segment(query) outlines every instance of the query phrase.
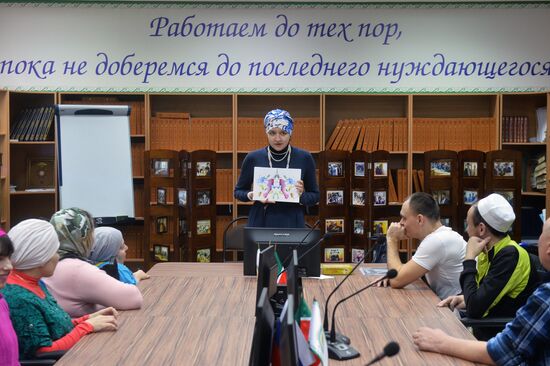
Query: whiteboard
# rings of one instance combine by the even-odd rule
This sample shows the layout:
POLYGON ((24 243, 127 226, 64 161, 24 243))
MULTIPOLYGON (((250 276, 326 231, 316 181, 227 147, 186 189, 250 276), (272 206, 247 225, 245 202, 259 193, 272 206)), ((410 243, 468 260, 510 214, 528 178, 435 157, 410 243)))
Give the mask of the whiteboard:
POLYGON ((58 163, 60 208, 78 207, 87 210, 94 218, 101 218, 134 217, 134 205, 129 118, 130 108, 126 106, 82 105, 56 105, 58 144, 58 163))

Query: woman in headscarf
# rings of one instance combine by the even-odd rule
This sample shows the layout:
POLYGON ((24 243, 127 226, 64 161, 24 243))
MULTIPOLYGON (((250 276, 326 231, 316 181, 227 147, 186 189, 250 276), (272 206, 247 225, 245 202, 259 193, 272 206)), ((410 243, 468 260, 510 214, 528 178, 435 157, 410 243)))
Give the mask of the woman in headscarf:
POLYGON ((79 208, 70 208, 61 210, 54 214, 50 221, 58 235, 60 246, 58 252, 60 257, 60 261, 54 274, 44 281, 53 295, 57 300, 62 308, 74 317, 89 313, 110 306, 120 310, 137 309, 141 307, 143 300, 140 290, 135 286, 120 282, 95 266, 88 260, 93 244, 93 219, 89 213, 79 208))
MULTIPOLYGON (((255 167, 286 168, 301 169, 301 179, 297 181, 295 185, 299 195, 299 203, 275 202, 264 199, 255 201, 249 213, 248 226, 255 227, 305 228, 304 207, 315 205, 319 200, 319 191, 316 179, 315 164, 313 157, 309 152, 290 145, 294 122, 288 111, 276 109, 267 113, 264 119, 264 126, 268 142, 267 147, 248 153, 243 162, 240 176, 234 190, 234 197, 243 202, 251 201, 253 197, 252 187, 255 167)), ((279 180, 273 184, 281 187, 281 181, 279 180)))
MULTIPOLYGON (((0 293, 0 365, 11 366, 19 365, 18 359, 19 355, 17 336, 13 328, 9 312, 9 307, 1 292, 0 293)), ((11 263, 10 258, 14 250, 13 245, 11 241, 4 231, 0 229, 0 291, 5 287, 8 276, 13 268, 11 263)))
POLYGON ((60 307, 41 280, 53 274, 59 259, 57 252, 59 245, 58 237, 52 225, 45 220, 30 219, 21 222, 12 228, 9 233, 14 249, 11 259, 14 268, 10 273, 7 279, 7 284, 3 290, 3 294, 10 308, 10 314, 19 344, 19 355, 21 359, 32 359, 40 353, 64 350, 68 350, 85 335, 92 332, 117 329, 117 312, 113 307, 106 308, 98 312, 73 319, 60 307))
POLYGON ((111 227, 99 227, 94 230, 95 240, 89 258, 96 266, 122 282, 135 285, 141 280, 151 278, 144 271, 140 270, 133 273, 124 263, 126 259, 126 252, 128 248, 125 243, 121 231, 111 227), (108 269, 114 267, 114 273, 110 273, 108 269))

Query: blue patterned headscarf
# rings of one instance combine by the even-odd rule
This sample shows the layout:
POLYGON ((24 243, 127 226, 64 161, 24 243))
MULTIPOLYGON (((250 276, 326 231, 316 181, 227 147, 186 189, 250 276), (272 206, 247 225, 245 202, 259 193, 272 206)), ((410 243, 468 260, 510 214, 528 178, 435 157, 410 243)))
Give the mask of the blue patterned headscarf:
POLYGON ((288 112, 284 110, 280 109, 276 109, 267 113, 264 119, 264 127, 267 134, 271 129, 275 128, 279 128, 290 135, 292 134, 294 123, 292 118, 288 112))

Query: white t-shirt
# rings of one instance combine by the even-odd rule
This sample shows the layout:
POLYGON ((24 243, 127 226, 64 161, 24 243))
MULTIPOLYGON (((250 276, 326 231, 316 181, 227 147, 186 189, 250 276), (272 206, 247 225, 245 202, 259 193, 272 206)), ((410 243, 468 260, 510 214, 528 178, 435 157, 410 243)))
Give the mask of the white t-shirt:
POLYGON ((412 259, 416 263, 428 271, 425 276, 430 286, 440 299, 461 293, 461 287, 459 281, 459 277, 463 269, 463 263, 467 244, 461 235, 446 226, 442 226, 424 238, 412 259))

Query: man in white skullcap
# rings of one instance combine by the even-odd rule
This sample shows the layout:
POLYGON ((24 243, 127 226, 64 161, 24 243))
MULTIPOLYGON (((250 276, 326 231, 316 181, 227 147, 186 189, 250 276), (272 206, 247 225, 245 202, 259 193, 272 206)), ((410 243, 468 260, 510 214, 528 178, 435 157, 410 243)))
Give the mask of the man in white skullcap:
MULTIPOLYGON (((442 301, 438 305, 465 310, 468 317, 473 318, 496 317, 514 317, 518 309, 523 306, 538 284, 538 277, 535 264, 531 260, 528 253, 508 236, 508 232, 515 219, 513 208, 503 196, 493 193, 479 201, 470 208, 467 215, 467 232, 469 236, 463 268, 460 278, 462 294, 457 296, 452 296, 442 301)), ((495 328, 475 329, 474 334, 478 339, 487 340, 503 329, 495 328)))

